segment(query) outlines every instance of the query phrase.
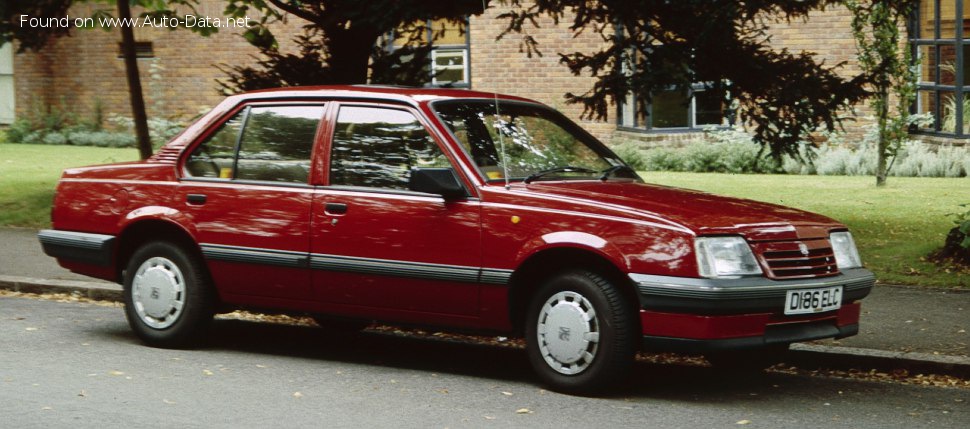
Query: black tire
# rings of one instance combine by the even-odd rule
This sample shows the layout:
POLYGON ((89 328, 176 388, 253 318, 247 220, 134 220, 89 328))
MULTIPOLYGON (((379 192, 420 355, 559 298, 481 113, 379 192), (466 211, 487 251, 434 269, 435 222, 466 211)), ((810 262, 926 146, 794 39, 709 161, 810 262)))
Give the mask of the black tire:
POLYGON ((722 351, 705 354, 705 357, 712 366, 719 371, 744 374, 756 373, 775 365, 784 361, 786 355, 789 349, 789 344, 778 344, 753 349, 733 350, 722 351))
POLYGON ((530 362, 539 377, 552 389, 568 393, 587 394, 597 393, 615 384, 630 372, 637 348, 640 334, 634 308, 613 283, 598 274, 583 270, 575 270, 556 275, 544 283, 533 296, 528 308, 525 324, 527 351, 530 362), (599 341, 591 341, 587 334, 597 334, 599 341), (585 322, 591 309, 596 315, 585 322))
POLYGON ((169 242, 159 241, 146 243, 136 250, 130 260, 124 275, 124 296, 126 317, 131 328, 142 341, 151 346, 169 348, 179 348, 193 345, 199 341, 214 316, 215 295, 202 261, 187 252, 179 246, 169 242))

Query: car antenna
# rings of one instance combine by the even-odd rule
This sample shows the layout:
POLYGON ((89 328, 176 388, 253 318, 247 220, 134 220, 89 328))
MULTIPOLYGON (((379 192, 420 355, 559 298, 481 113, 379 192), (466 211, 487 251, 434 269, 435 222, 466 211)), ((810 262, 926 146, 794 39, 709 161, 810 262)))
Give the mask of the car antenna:
MULTIPOLYGON (((496 131, 498 135, 501 156, 501 160, 503 168, 503 175, 505 182, 505 190, 511 190, 507 158, 504 142, 503 131, 501 128, 497 128, 496 131)), ((493 95, 495 107, 496 125, 499 125, 500 121, 501 121, 498 94, 493 87, 493 95)), ((483 12, 486 8, 486 4, 485 0, 482 0, 483 12)))

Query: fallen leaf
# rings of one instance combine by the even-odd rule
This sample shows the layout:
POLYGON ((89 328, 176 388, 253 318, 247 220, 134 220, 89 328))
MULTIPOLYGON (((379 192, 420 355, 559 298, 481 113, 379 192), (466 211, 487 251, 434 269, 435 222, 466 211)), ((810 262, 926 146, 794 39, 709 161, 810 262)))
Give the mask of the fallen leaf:
POLYGON ((513 396, 513 393, 511 392, 504 391, 500 393, 504 394, 502 395, 509 396, 513 396))
POLYGON ((170 405, 172 405, 177 404, 175 403, 177 402, 166 399, 163 399, 163 403, 170 405))
POLYGON ((751 423, 751 421, 749 420, 741 420, 735 423, 738 425, 747 425, 751 423))
POLYGON ((82 389, 78 394, 77 396, 81 397, 85 397, 87 396, 86 391, 82 389))
POLYGON ((201 372, 205 375, 208 376, 212 376, 214 373, 211 371, 207 369, 205 369, 201 372))
POLYGON ((256 367, 259 368, 268 368, 265 365, 257 364, 256 367))
POLYGON ((294 394, 293 392, 293 397, 296 398, 302 398, 303 396, 304 395, 300 392, 295 392, 294 394))
POLYGON ((29 331, 36 331, 39 330, 35 327, 28 327, 24 330, 29 331))
POLYGON ((497 417, 489 416, 482 416, 487 420, 495 420, 496 418, 497 417))
POLYGON ((110 371, 109 374, 115 376, 121 376, 125 374, 124 372, 120 371, 112 370, 114 371, 110 371))
POLYGON ((531 414, 534 412, 526 408, 521 408, 515 411, 518 414, 531 414))

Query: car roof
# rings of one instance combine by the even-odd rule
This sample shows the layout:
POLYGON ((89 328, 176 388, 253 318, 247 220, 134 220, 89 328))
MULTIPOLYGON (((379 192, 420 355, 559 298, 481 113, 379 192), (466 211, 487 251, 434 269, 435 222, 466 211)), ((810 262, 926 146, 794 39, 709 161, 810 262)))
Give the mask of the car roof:
POLYGON ((447 99, 488 99, 497 98, 509 101, 535 102, 534 100, 508 95, 489 92, 449 88, 432 88, 383 85, 338 85, 334 86, 316 86, 279 88, 259 90, 243 93, 232 97, 237 101, 282 98, 314 98, 318 97, 387 100, 392 100, 414 104, 447 99))

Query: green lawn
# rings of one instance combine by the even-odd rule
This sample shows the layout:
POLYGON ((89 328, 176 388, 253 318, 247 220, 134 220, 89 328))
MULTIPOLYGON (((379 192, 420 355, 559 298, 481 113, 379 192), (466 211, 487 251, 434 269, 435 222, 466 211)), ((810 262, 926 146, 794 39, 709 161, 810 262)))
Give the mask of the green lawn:
MULTIPOLYGON (((641 172, 642 177, 649 182, 682 187, 782 204, 820 213, 844 222, 853 231, 863 259, 884 283, 950 287, 970 287, 970 272, 939 268, 923 259, 927 254, 942 246, 946 234, 953 225, 947 214, 959 210, 959 204, 970 203, 970 179, 890 178, 888 187, 877 189, 872 177, 750 175, 641 172)), ((133 160, 137 159, 137 150, 85 147, 6 144, 0 142, 0 225, 39 228, 48 227, 50 207, 56 182, 63 168, 133 160)))
POLYGON ((845 223, 852 231, 865 264, 876 273, 881 282, 892 284, 909 284, 944 287, 970 287, 970 272, 941 268, 925 261, 926 255, 943 245, 947 233, 954 225, 948 214, 960 210, 959 204, 970 203, 970 178, 951 179, 890 177, 886 188, 876 188, 872 177, 762 175, 702 174, 692 173, 640 172, 647 182, 701 190, 718 194, 735 196, 790 206, 823 214, 845 223))
POLYGON ((137 149, 128 149, 64 146, 30 145, 0 143, 0 226, 12 226, 40 228, 49 226, 50 208, 57 180, 65 168, 134 160, 138 159, 137 149))

